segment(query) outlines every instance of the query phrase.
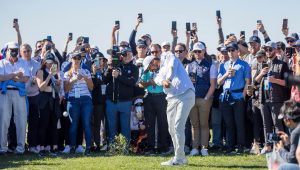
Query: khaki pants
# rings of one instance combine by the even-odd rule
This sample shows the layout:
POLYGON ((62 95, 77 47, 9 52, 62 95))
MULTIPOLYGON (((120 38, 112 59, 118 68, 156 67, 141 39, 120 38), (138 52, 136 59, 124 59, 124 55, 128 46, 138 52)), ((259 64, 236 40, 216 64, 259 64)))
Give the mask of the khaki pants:
POLYGON ((1 100, 0 109, 0 152, 7 152, 8 149, 7 144, 7 139, 8 129, 10 124, 10 120, 12 115, 12 110, 13 108, 14 118, 14 122, 16 126, 17 142, 17 146, 16 151, 19 152, 24 152, 25 150, 25 139, 26 131, 27 115, 26 102, 26 98, 20 96, 18 90, 8 90, 6 94, 1 94, 0 92, 0 102, 1 100))
POLYGON ((195 100, 195 93, 191 88, 184 93, 178 96, 167 98, 167 113, 168 127, 172 140, 174 148, 175 155, 174 159, 177 161, 182 161, 185 157, 184 147, 185 145, 185 125, 190 111, 194 104, 195 100))
POLYGON ((206 100, 202 98, 196 98, 196 100, 195 104, 190 113, 190 117, 192 128, 192 147, 197 149, 200 146, 208 146, 209 138, 209 116, 210 110, 212 103, 213 99, 210 99, 206 100))

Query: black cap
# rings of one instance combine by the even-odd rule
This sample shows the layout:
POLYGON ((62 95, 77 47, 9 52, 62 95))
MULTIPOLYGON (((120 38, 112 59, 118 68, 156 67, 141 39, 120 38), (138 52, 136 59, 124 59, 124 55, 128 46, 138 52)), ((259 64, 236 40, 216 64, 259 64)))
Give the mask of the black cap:
POLYGON ((54 62, 55 60, 55 56, 51 53, 47 53, 45 57, 45 61, 48 60, 52 60, 54 62))
POLYGON ((260 45, 261 41, 260 38, 256 36, 251 36, 249 39, 249 43, 254 42, 259 43, 260 45))
POLYGON ((139 39, 137 42, 137 47, 142 46, 147 47, 146 41, 142 39, 139 39))
POLYGON ((236 50, 238 50, 238 45, 235 43, 230 43, 226 45, 226 49, 228 50, 228 49, 232 48, 236 50))

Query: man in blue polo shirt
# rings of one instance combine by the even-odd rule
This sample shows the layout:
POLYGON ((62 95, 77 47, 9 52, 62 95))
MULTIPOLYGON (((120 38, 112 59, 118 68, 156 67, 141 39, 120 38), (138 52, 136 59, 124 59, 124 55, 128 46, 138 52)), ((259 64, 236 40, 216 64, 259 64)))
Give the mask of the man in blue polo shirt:
POLYGON ((229 57, 229 61, 221 64, 219 68, 218 80, 217 81, 219 85, 223 85, 223 92, 220 96, 220 106, 223 117, 225 122, 226 130, 226 140, 227 148, 226 153, 231 153, 235 151, 235 130, 237 134, 237 141, 238 147, 237 153, 242 153, 245 142, 245 126, 244 128, 245 109, 244 98, 246 94, 247 87, 250 83, 251 73, 250 66, 243 60, 239 59, 238 47, 236 43, 231 43, 226 46, 228 53, 229 57))

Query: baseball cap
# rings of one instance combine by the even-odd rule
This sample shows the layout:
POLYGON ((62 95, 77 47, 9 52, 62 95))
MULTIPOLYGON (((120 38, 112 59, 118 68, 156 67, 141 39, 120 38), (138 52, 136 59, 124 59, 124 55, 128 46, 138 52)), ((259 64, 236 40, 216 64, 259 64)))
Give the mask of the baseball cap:
POLYGON ((168 45, 166 46, 171 46, 169 42, 168 42, 165 41, 161 43, 161 47, 165 46, 168 45))
POLYGON ((261 41, 260 38, 257 36, 251 36, 249 39, 249 43, 254 42, 259 43, 260 45, 261 41))
POLYGON ((265 50, 261 49, 263 50, 259 50, 256 54, 255 57, 258 58, 256 57, 266 56, 265 50))
POLYGON ((90 48, 92 49, 96 49, 98 52, 99 50, 98 46, 94 45, 91 45, 90 48))
POLYGON ((202 44, 204 43, 198 42, 194 44, 193 47, 193 51, 198 50, 204 50, 205 48, 206 47, 202 44))
POLYGON ((16 42, 8 42, 7 45, 7 49, 19 49, 19 44, 16 42))
POLYGON ((276 49, 277 48, 277 44, 275 42, 269 41, 264 45, 264 48, 268 47, 272 47, 270 48, 276 49))
POLYGON ((55 60, 55 56, 51 53, 47 53, 45 57, 45 61, 48 63, 53 63, 55 60))
POLYGON ((297 40, 299 39, 299 37, 297 33, 292 33, 288 34, 288 35, 285 39, 291 38, 297 40))
POLYGON ((138 47, 142 46, 147 47, 147 45, 145 41, 146 40, 140 39, 137 41, 137 47, 138 47))
POLYGON ((231 48, 236 49, 234 50, 238 50, 238 45, 235 43, 228 43, 230 44, 226 45, 226 50, 230 49, 231 48))
POLYGON ((146 70, 147 70, 150 64, 155 57, 156 56, 151 55, 149 56, 147 56, 143 61, 144 72, 146 70))
POLYGON ((152 40, 150 34, 145 34, 140 37, 142 38, 146 37, 149 38, 151 40, 152 40))

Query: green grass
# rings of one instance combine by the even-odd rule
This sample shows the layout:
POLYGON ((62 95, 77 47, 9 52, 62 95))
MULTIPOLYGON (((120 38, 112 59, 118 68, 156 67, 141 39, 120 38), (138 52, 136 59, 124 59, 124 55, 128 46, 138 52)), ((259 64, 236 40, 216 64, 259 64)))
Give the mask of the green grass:
POLYGON ((265 156, 244 155, 236 156, 229 156, 219 155, 204 157, 199 156, 193 157, 188 157, 189 164, 181 167, 164 167, 160 166, 160 163, 167 160, 172 157, 151 156, 153 157, 141 156, 108 156, 104 154, 93 154, 89 157, 82 156, 78 155, 74 156, 43 157, 38 156, 29 154, 23 155, 14 155, 0 156, 0 169, 11 169, 34 170, 61 169, 65 170, 90 169, 110 169, 114 170, 119 169, 128 169, 132 170, 139 169, 199 169, 215 170, 228 169, 232 170, 239 169, 249 169, 254 170, 263 169, 267 169, 266 164, 266 160, 265 156))

